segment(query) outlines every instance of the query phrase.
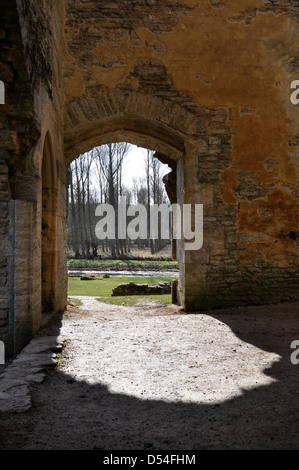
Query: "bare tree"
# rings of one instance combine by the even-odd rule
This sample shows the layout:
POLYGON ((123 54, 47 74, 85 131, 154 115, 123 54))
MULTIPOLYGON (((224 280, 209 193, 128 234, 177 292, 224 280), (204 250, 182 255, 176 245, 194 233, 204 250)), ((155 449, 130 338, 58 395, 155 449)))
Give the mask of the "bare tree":
POLYGON ((70 232, 70 236, 72 236, 72 243, 74 250, 75 254, 75 258, 79 258, 80 254, 79 246, 78 233, 77 211, 76 209, 75 198, 74 190, 73 175, 72 169, 70 167, 69 173, 70 191, 71 207, 71 211, 70 211, 72 222, 70 225, 71 229, 70 232))
POLYGON ((164 185, 162 179, 163 174, 162 169, 162 163, 154 156, 154 152, 148 149, 144 159, 145 163, 146 184, 147 194, 147 203, 148 225, 148 237, 150 245, 151 253, 153 254, 158 251, 165 246, 165 242, 162 242, 161 237, 161 231, 159 230, 158 240, 154 240, 150 238, 150 204, 158 204, 158 205, 169 202, 168 200, 164 185))
POLYGON ((108 192, 108 203, 114 208, 116 217, 115 218, 115 240, 111 240, 111 253, 113 258, 120 254, 118 235, 118 198, 122 193, 122 170, 124 159, 130 148, 130 144, 124 142, 122 143, 110 144, 94 149, 94 154, 97 160, 100 169, 105 180, 106 180, 108 192))
POLYGON ((162 204, 168 201, 162 179, 164 167, 151 150, 147 150, 144 159, 144 174, 134 178, 131 186, 126 188, 123 183, 123 165, 126 157, 131 147, 129 143, 116 143, 94 148, 89 152, 78 157, 70 166, 70 174, 69 197, 70 202, 69 225, 69 245, 75 253, 75 257, 94 258, 98 255, 99 246, 103 252, 109 250, 114 258, 130 251, 131 241, 118 239, 118 225, 119 197, 125 194, 128 205, 134 203, 142 204, 147 208, 148 222, 147 240, 137 240, 139 247, 150 247, 152 254, 164 247, 166 243, 161 239, 160 232, 157 240, 150 239, 150 204, 162 204), (95 214, 96 205, 108 203, 113 206, 115 213, 115 240, 98 240, 95 234, 96 219, 95 214))

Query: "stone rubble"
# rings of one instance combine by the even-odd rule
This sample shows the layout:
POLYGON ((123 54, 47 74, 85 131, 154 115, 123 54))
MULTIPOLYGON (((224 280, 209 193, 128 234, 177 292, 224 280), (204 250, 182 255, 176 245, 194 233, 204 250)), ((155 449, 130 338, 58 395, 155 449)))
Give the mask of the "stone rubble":
POLYGON ((113 288, 111 296, 116 296, 139 295, 154 295, 171 294, 171 288, 172 282, 160 282, 156 285, 140 284, 136 284, 133 282, 124 284, 120 284, 114 288, 113 288))

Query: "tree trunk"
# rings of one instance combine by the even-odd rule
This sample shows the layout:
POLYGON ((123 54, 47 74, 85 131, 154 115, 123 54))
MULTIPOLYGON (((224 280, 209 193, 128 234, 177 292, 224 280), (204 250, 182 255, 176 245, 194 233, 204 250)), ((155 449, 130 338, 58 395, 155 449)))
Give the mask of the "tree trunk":
POLYGON ((76 211, 74 194, 73 179, 73 175, 71 171, 70 172, 70 184, 71 204, 72 217, 73 231, 73 247, 75 254, 75 258, 79 258, 80 254, 79 250, 78 233, 78 227, 76 211))
POLYGON ((82 213, 81 215, 82 206, 81 189, 80 180, 78 172, 78 167, 77 160, 75 160, 75 170, 77 189, 77 198, 78 218, 78 222, 79 220, 78 227, 78 238, 81 250, 81 254, 85 259, 86 255, 85 257, 84 237, 82 231, 82 213))

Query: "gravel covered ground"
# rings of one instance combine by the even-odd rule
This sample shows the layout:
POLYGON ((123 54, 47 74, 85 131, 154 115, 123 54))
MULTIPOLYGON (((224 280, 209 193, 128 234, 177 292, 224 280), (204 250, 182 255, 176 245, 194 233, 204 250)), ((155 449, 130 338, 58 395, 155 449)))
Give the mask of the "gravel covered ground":
POLYGON ((175 306, 159 306, 154 303, 132 307, 121 307, 98 303, 94 298, 83 297, 84 304, 80 309, 71 307, 62 315, 57 315, 49 325, 40 331, 38 335, 56 335, 65 343, 56 367, 48 370, 42 383, 30 384, 32 406, 28 411, 21 413, 8 412, 0 414, 0 449, 29 449, 178 450, 223 449, 299 449, 299 365, 293 365, 290 360, 292 340, 299 340, 298 315, 298 303, 279 304, 274 306, 219 310, 188 315, 175 306))

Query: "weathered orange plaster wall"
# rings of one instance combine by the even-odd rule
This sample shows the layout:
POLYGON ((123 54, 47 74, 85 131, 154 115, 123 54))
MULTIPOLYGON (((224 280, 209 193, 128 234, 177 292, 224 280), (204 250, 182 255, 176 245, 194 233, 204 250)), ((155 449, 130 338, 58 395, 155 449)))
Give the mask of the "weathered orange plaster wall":
MULTIPOLYGON (((112 3, 106 7, 111 10, 111 22, 97 13, 99 22, 91 16, 96 3, 92 0, 85 2, 85 14, 81 17, 73 14, 78 0, 66 0, 65 77, 66 109, 76 115, 72 124, 66 119, 66 135, 84 134, 92 122, 96 122, 96 105, 93 111, 93 100, 96 96, 108 94, 113 106, 113 92, 117 101, 119 91, 132 97, 133 101, 149 95, 174 102, 196 116, 197 124, 181 133, 185 140, 185 175, 184 190, 185 202, 205 202, 206 237, 204 249, 200 252, 187 255, 185 279, 195 297, 202 287, 211 295, 211 286, 217 285, 216 274, 211 272, 211 266, 239 265, 231 276, 231 286, 238 274, 243 291, 250 286, 250 272, 241 272, 244 266, 254 266, 265 279, 271 277, 270 271, 265 274, 260 266, 294 269, 298 255, 298 147, 296 137, 299 133, 298 108, 290 103, 291 81, 299 78, 289 66, 290 60, 297 57, 299 48, 298 20, 289 1, 271 3, 267 0, 214 0, 165 2, 151 1, 142 6, 140 1, 131 6, 118 5, 123 10, 115 16, 112 3)), ((278 283, 280 272, 275 274, 278 283)))
MULTIPOLYGON (((139 90, 138 78, 131 74, 136 60, 157 60, 168 70, 176 88, 189 94, 200 107, 224 106, 231 109, 231 125, 234 130, 232 164, 221 174, 223 199, 227 203, 237 203, 243 199, 233 189, 239 184, 238 171, 252 172, 257 184, 266 186, 271 194, 259 203, 270 205, 272 210, 283 201, 274 196, 278 193, 272 187, 278 184, 287 187, 286 198, 291 198, 289 191, 294 189, 298 178, 296 167, 291 158, 289 142, 294 134, 294 128, 289 115, 290 75, 287 71, 287 59, 297 53, 299 47, 298 24, 287 16, 270 13, 257 13, 247 25, 245 20, 235 19, 243 10, 247 14, 263 6, 264 1, 212 2, 206 0, 199 3, 194 1, 180 1, 182 5, 192 7, 188 15, 181 17, 172 31, 155 34, 144 26, 133 30, 139 40, 137 45, 126 35, 113 45, 100 40, 91 51, 95 62, 105 64, 84 67, 84 74, 89 73, 92 77, 88 84, 95 84, 110 88, 114 88, 128 80, 133 88, 139 90)), ((68 91, 71 98, 83 97, 87 83, 76 60, 68 56, 75 71, 68 81, 68 91)), ((285 231, 287 225, 296 232, 298 223, 287 219, 292 216, 289 210, 282 220, 276 221, 277 231, 285 231)), ((252 224, 239 223, 239 231, 256 232, 255 219, 252 224)), ((251 205, 241 202, 239 218, 243 222, 251 205)), ((273 254, 281 249, 280 244, 269 242, 268 251, 273 254)), ((266 233, 261 226, 259 233, 266 233)), ((254 246, 249 244, 249 252, 254 246)), ((260 256, 257 250, 254 256, 260 256)), ((245 253, 241 260, 246 259, 245 253)))

